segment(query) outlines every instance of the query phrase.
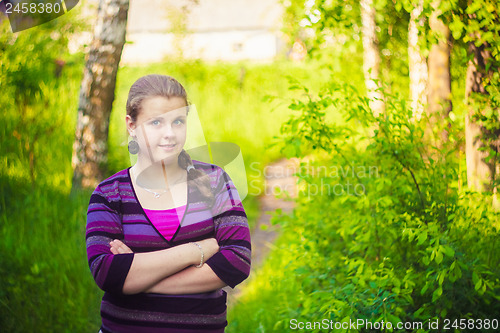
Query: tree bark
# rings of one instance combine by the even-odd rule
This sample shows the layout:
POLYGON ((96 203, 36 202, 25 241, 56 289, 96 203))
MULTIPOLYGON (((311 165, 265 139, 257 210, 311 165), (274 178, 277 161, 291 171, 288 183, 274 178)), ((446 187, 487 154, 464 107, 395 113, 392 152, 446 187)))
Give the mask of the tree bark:
POLYGON ((100 181, 104 178, 106 173, 108 146, 107 146, 109 122, 114 95, 117 71, 125 40, 129 0, 100 0, 97 14, 97 18, 94 35, 86 61, 81 87, 75 140, 73 146, 73 155, 72 162, 74 170, 73 183, 73 188, 95 188, 100 181))
POLYGON ((426 59, 422 55, 420 47, 418 44, 419 36, 419 32, 418 27, 424 25, 424 18, 422 14, 423 10, 423 0, 420 0, 413 9, 410 14, 410 19, 408 33, 408 49, 409 65, 410 87, 410 91, 411 107, 413 111, 413 117, 418 120, 420 119, 427 103, 428 69, 426 59))
MULTIPOLYGON (((448 139, 448 134, 447 127, 450 125, 447 119, 452 109, 451 96, 450 54, 450 30, 439 17, 441 14, 439 7, 441 1, 437 0, 432 3, 433 10, 429 22, 431 30, 438 38, 438 42, 432 45, 430 51, 428 59, 428 69, 429 73, 428 80, 428 110, 430 122, 429 134, 435 126, 445 124, 445 128, 440 133, 440 140, 445 143, 448 139)), ((442 145, 438 142, 437 146, 442 145)))
POLYGON ((474 121, 473 116, 476 112, 476 107, 479 106, 481 112, 488 108, 488 105, 477 103, 475 108, 475 103, 474 94, 488 95, 484 85, 484 81, 487 77, 491 77, 495 71, 491 67, 487 73, 486 68, 488 62, 492 59, 487 43, 477 47, 472 41, 469 45, 469 49, 474 58, 469 61, 467 72, 465 93, 469 110, 465 122, 466 152, 467 176, 467 181, 468 187, 479 192, 488 191, 492 191, 493 195, 494 205, 498 205, 497 190, 492 185, 494 181, 500 173, 500 164, 496 158, 492 158, 488 163, 485 159, 494 151, 496 155, 500 154, 500 133, 491 133, 485 128, 474 121), (497 138, 491 143, 485 144, 482 139, 492 135, 497 138), (479 150, 486 147, 491 151, 479 150))
POLYGON ((384 112, 385 106, 382 93, 378 91, 380 79, 379 70, 381 60, 378 45, 378 40, 376 33, 375 10, 373 6, 373 0, 360 0, 361 17, 362 25, 363 62, 363 68, 368 97, 370 98, 370 107, 376 116, 383 112, 384 112))

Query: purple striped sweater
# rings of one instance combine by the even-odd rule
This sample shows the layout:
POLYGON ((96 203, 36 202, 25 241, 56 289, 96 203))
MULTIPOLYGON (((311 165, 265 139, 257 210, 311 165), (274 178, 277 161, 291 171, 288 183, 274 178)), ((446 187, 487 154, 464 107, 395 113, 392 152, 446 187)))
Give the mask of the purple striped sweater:
POLYGON ((114 239, 120 239, 136 253, 160 250, 190 242, 215 237, 221 249, 206 262, 220 279, 233 288, 248 277, 250 269, 251 248, 250 235, 245 212, 234 185, 225 171, 217 166, 193 160, 195 168, 209 174, 215 197, 215 203, 211 208, 203 201, 195 185, 188 181, 188 200, 186 209, 179 228, 170 241, 166 240, 156 229, 149 220, 138 200, 131 182, 129 168, 121 171, 100 183, 91 196, 87 215, 86 242, 89 266, 97 285, 105 292, 101 304, 102 332, 149 332, 223 332, 226 325, 226 292, 221 289, 206 293, 179 295, 172 295, 145 293, 130 295, 123 294, 122 289, 135 254, 123 254, 113 255, 110 251, 109 242, 114 239))

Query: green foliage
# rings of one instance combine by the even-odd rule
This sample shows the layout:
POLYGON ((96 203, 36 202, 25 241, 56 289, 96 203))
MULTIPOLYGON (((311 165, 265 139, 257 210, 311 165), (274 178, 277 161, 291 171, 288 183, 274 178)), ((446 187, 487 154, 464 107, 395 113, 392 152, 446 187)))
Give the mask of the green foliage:
POLYGON ((0 88, 2 92, 0 103, 2 126, 0 133, 0 250, 2 257, 0 264, 0 324, 3 330, 10 332, 54 332, 96 331, 99 292, 90 279, 81 278, 88 274, 84 247, 80 246, 83 235, 82 215, 84 216, 89 193, 68 198, 72 175, 71 154, 82 62, 77 57, 68 55, 66 50, 69 36, 83 27, 73 11, 57 19, 16 34, 10 33, 7 20, 2 21, 0 37, 0 88), (58 61, 63 67, 58 74, 58 61))
MULTIPOLYGON (((284 26, 283 31, 290 47, 298 40, 304 43, 310 58, 318 59, 333 54, 342 54, 344 61, 347 57, 351 57, 356 53, 362 56, 362 32, 361 11, 359 1, 343 0, 329 0, 311 1, 283 0, 284 10, 284 26)), ((404 93, 408 86, 407 43, 409 13, 400 9, 401 1, 375 0, 374 4, 377 35, 377 44, 381 54, 381 80, 395 89, 404 93)), ((354 58, 351 63, 357 63, 354 58)), ((343 62, 340 66, 345 66, 343 62)))
MULTIPOLYGON (((477 150, 486 152, 486 156, 483 161, 491 166, 500 165, 500 155, 498 148, 500 137, 500 106, 499 101, 500 95, 499 91, 500 85, 499 75, 498 72, 492 75, 492 79, 487 83, 486 90, 488 94, 473 93, 469 98, 468 105, 472 108, 471 116, 471 120, 481 128, 480 141, 484 145, 477 150)), ((485 191, 490 193, 495 191, 495 188, 499 189, 500 183, 500 175, 494 173, 491 178, 491 182, 485 186, 485 191)))
POLYGON ((353 34, 358 36, 355 39, 359 40, 360 15, 358 2, 352 0, 314 1, 282 0, 285 10, 283 31, 288 37, 291 45, 297 39, 303 40, 306 44, 308 51, 316 51, 330 43, 351 43, 353 34))
POLYGON ((0 264, 0 321, 3 331, 10 332, 98 332, 100 298, 102 294, 93 281, 89 273, 83 241, 84 237, 84 218, 90 193, 82 193, 72 198, 58 189, 42 188, 38 187, 34 190, 22 182, 18 182, 1 177, 2 191, 0 195, 1 216, 2 222, 0 229, 0 250, 3 255, 0 264))
MULTIPOLYGON (((485 160, 493 169, 500 164, 500 156, 498 150, 498 145, 500 134, 500 76, 498 72, 500 65, 500 12, 497 1, 491 0, 477 0, 466 3, 458 1, 448 6, 445 16, 449 22, 450 31, 456 40, 463 45, 473 46, 480 50, 485 63, 485 68, 475 68, 481 74, 485 93, 472 93, 468 98, 468 105, 471 110, 471 120, 481 127, 480 141, 484 144, 480 150, 487 152, 485 160)), ((493 192, 500 185, 500 176, 493 174, 491 183, 486 185, 486 191, 493 192)), ((474 55, 471 51, 472 47, 469 47, 469 52, 466 59, 475 63, 474 55)))
MULTIPOLYGON (((452 78, 461 82, 451 84, 463 89, 464 72, 459 69, 466 67, 472 56, 469 50, 469 43, 483 48, 490 53, 484 72, 484 84, 487 96, 472 96, 468 100, 476 111, 472 119, 484 129, 481 139, 488 154, 487 160, 493 166, 500 164, 500 156, 498 152, 498 138, 500 134, 500 122, 498 102, 500 98, 500 82, 498 72, 500 65, 500 11, 496 0, 456 0, 452 1, 410 0, 397 1, 375 0, 373 5, 376 15, 378 46, 381 53, 381 82, 406 97, 408 86, 407 43, 408 35, 408 24, 411 12, 420 5, 422 12, 417 26, 419 30, 419 43, 422 54, 427 56, 432 45, 443 39, 439 32, 430 29, 429 22, 432 13, 440 12, 438 17, 450 29, 451 37, 447 42, 453 45, 451 63, 453 73, 462 72, 452 78)), ((346 49, 353 45, 360 50, 361 29, 360 10, 359 2, 344 0, 298 1, 283 1, 285 9, 285 31, 292 44, 297 38, 304 41, 311 56, 319 56, 339 48, 346 49)), ((462 91, 453 89, 454 115, 458 116, 469 111, 462 107, 463 102, 462 91)), ((494 191, 500 181, 495 178, 487 190, 494 191)))
MULTIPOLYGON (((290 156, 308 157, 309 164, 303 163, 299 173, 301 193, 295 211, 289 216, 278 215, 273 219, 283 227, 283 234, 270 258, 250 283, 232 315, 230 331, 279 332, 290 328, 290 319, 311 322, 327 319, 336 322, 363 320, 380 323, 417 322, 425 323, 419 332, 431 331, 425 324, 430 320, 449 318, 495 318, 500 310, 500 246, 497 239, 500 228, 500 214, 491 210, 491 197, 460 189, 459 157, 456 152, 461 139, 462 126, 452 120, 448 143, 439 149, 431 142, 423 141, 426 119, 414 120, 412 112, 405 101, 397 95, 385 95, 387 111, 376 118, 368 107, 368 100, 347 84, 332 83, 316 97, 306 90, 307 97, 290 103, 292 115, 283 126, 282 151, 290 156), (345 124, 324 121, 325 110, 342 114, 345 124), (244 317, 253 312, 251 320, 244 317), (311 135, 315 131, 324 135, 311 135)), ((368 331, 362 327, 349 332, 368 331)), ((436 128, 433 134, 437 136, 441 129, 436 128)))
POLYGON ((14 173, 16 177, 27 178, 35 187, 37 176, 41 173, 51 173, 43 166, 53 159, 59 160, 63 158, 60 153, 64 149, 57 149, 54 143, 54 133, 57 128, 68 128, 63 125, 71 121, 67 112, 56 112, 55 116, 53 110, 64 110, 71 107, 68 99, 60 99, 61 94, 70 94, 78 88, 69 84, 56 74, 57 70, 57 63, 63 64, 62 73, 71 76, 76 73, 70 72, 74 61, 68 57, 66 50, 68 42, 68 36, 84 26, 77 19, 74 10, 64 16, 31 29, 29 33, 22 32, 15 34, 9 32, 8 20, 3 20, 0 29, 0 87, 3 97, 0 101, 0 107, 2 111, 3 125, 0 134, 2 145, 0 149, 0 159, 2 168, 14 173))

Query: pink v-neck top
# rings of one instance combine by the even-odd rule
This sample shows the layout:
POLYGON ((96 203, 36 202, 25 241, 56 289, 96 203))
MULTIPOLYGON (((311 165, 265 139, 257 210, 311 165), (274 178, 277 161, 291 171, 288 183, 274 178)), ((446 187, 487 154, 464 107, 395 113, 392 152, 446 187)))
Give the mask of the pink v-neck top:
POLYGON ((176 232, 179 226, 185 211, 186 205, 175 207, 170 209, 162 210, 158 210, 144 209, 144 211, 151 222, 158 231, 166 240, 170 241, 176 232))

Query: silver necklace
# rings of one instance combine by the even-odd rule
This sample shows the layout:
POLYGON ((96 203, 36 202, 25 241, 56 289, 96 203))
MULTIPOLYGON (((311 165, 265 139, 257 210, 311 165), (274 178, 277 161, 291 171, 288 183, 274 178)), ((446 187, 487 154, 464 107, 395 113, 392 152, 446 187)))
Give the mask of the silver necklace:
POLYGON ((141 187, 148 192, 152 193, 153 194, 155 199, 161 198, 160 197, 160 196, 168 191, 169 190, 164 190, 161 192, 156 192, 151 190, 144 187, 141 187))
MULTIPOLYGON (((169 191, 169 189, 166 189, 160 192, 156 192, 145 187, 139 185, 141 188, 148 192, 153 194, 155 199, 161 198, 160 197, 161 195, 169 191)), ((132 170, 130 170, 131 172, 132 174, 132 170)))

